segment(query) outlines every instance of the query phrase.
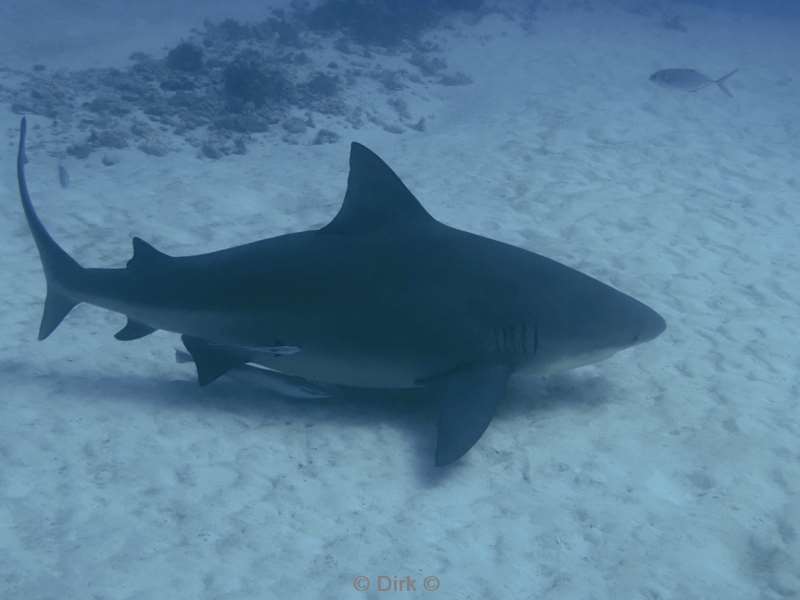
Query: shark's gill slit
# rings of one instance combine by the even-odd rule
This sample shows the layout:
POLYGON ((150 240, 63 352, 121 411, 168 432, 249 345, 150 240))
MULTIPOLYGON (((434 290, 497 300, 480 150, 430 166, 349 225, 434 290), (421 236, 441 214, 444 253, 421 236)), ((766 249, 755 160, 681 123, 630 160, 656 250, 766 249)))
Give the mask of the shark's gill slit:
POLYGON ((522 326, 521 324, 522 329, 521 344, 523 356, 527 356, 528 352, 527 344, 528 332, 527 327, 527 323, 523 321, 522 326))

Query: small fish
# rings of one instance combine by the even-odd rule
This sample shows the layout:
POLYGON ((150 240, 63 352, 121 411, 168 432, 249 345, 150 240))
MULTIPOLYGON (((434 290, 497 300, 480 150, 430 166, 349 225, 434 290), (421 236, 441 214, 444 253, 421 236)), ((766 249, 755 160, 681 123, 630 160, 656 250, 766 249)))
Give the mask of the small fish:
POLYGON ((698 91, 710 85, 715 84, 726 94, 730 97, 733 97, 732 91, 724 84, 727 79, 736 73, 739 69, 735 69, 729 73, 718 79, 713 79, 693 69, 683 68, 675 68, 673 69, 666 69, 657 71, 650 76, 649 80, 662 86, 668 88, 692 92, 698 91))
POLYGON ((59 180, 61 187, 65 189, 69 187, 70 179, 69 174, 66 168, 63 164, 59 164, 58 168, 58 172, 59 180))

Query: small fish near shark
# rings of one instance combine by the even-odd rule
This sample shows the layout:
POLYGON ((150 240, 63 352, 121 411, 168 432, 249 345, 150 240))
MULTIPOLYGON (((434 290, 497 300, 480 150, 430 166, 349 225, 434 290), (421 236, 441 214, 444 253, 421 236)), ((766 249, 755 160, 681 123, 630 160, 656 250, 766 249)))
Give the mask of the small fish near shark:
POLYGON ((201 386, 249 363, 282 373, 293 386, 301 379, 329 386, 372 388, 427 388, 439 402, 435 464, 444 466, 462 457, 478 440, 489 425, 512 372, 552 373, 603 360, 619 351, 656 338, 667 327, 663 318, 645 304, 587 275, 533 252, 445 225, 432 217, 392 170, 374 153, 359 143, 351 144, 347 188, 340 210, 330 223, 319 229, 287 234, 204 254, 177 257, 164 254, 135 236, 132 257, 125 268, 84 268, 53 240, 33 208, 25 176, 26 119, 21 120, 17 170, 21 203, 43 267, 47 291, 38 339, 47 338, 78 303, 89 303, 127 316, 127 324, 114 337, 131 341, 161 329, 179 334, 196 366, 201 386))
POLYGON ((650 76, 649 80, 663 87, 678 90, 692 92, 696 92, 709 86, 715 84, 727 95, 732 98, 734 96, 726 84, 726 80, 738 72, 738 68, 717 79, 713 79, 702 73, 696 70, 687 68, 671 68, 657 71, 650 76))

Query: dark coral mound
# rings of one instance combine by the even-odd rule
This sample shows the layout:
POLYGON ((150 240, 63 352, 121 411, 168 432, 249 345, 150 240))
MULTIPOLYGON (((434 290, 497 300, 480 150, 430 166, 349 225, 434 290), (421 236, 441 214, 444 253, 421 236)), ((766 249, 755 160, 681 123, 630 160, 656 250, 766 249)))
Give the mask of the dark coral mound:
POLYGON ((76 127, 82 134, 69 148, 70 155, 84 157, 101 148, 118 148, 120 139, 151 154, 162 155, 174 146, 166 137, 175 134, 196 147, 202 156, 215 157, 244 150, 252 135, 272 130, 289 143, 324 143, 337 138, 327 127, 375 125, 393 133, 419 129, 424 120, 407 110, 396 110, 404 102, 396 97, 413 87, 429 84, 461 85, 470 82, 466 75, 450 72, 438 46, 423 37, 450 14, 469 10, 482 12, 484 0, 323 0, 312 8, 300 2, 290 11, 274 10, 268 18, 251 24, 228 19, 217 23, 208 22, 159 58, 140 53, 132 54, 130 67, 57 72, 41 68, 25 74, 18 89, 5 91, 14 111, 47 116, 67 128, 76 127), (376 104, 374 95, 360 91, 374 89, 389 98, 376 104), (392 54, 394 68, 386 67, 381 57, 392 54))
POLYGON ((171 69, 179 71, 194 72, 200 72, 203 68, 203 52, 201 48, 189 42, 182 42, 174 48, 170 50, 166 58, 166 65, 171 69))
POLYGON ((258 52, 253 50, 245 50, 238 54, 223 70, 224 91, 227 97, 227 106, 234 112, 240 112, 250 105, 257 109, 263 108, 267 103, 281 105, 290 103, 294 94, 294 87, 288 76, 278 69, 270 68, 270 61, 258 52))
POLYGON ((447 13, 456 10, 473 11, 482 7, 484 0, 327 0, 306 14, 305 21, 312 30, 328 32, 341 32, 354 42, 369 45, 383 46, 389 48, 396 47, 404 42, 417 40, 424 32, 436 26, 447 13))

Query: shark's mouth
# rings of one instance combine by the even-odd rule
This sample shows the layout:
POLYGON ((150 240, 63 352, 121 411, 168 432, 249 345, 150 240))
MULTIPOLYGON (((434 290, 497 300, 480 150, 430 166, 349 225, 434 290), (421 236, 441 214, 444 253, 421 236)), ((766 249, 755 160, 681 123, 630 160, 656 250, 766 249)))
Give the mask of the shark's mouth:
POLYGON ((567 356, 551 361, 535 361, 521 368, 520 371, 542 375, 554 374, 603 361, 618 352, 621 348, 605 348, 574 355, 567 356))

